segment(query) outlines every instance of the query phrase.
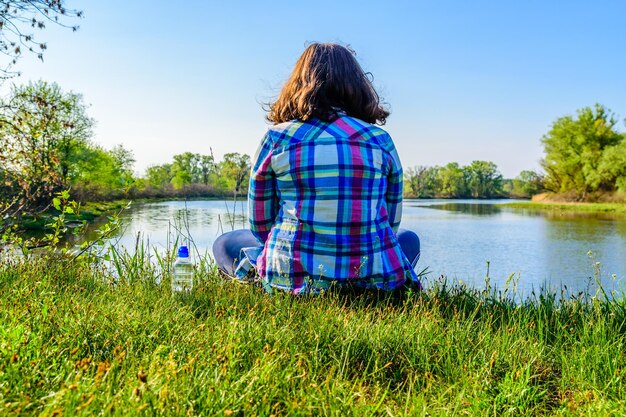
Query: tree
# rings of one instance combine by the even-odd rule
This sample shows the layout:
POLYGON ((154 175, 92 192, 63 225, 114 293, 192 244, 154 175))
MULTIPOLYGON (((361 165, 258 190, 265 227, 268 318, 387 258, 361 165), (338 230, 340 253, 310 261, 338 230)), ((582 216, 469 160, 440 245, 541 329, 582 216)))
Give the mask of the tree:
POLYGON ((115 169, 119 175, 119 180, 126 193, 129 187, 134 183, 133 168, 135 161, 132 151, 124 148, 122 144, 117 144, 110 152, 111 156, 113 157, 115 169))
POLYGON ((569 115, 557 119, 553 124, 551 129, 542 139, 545 155, 542 164, 546 172, 546 186, 550 191, 559 192, 575 191, 579 199, 584 199, 588 193, 599 190, 610 191, 615 189, 615 178, 603 174, 599 168, 606 149, 617 146, 625 139, 616 129, 617 119, 611 111, 598 103, 593 108, 588 107, 578 110, 576 119, 569 115))
POLYGON ((71 186, 81 198, 91 200, 104 198, 117 197, 121 194, 127 195, 134 181, 132 170, 134 159, 132 152, 119 145, 115 146, 111 151, 89 143, 82 147, 72 167, 74 174, 71 179, 71 186))
POLYGON ((101 193, 105 190, 111 190, 119 188, 123 186, 118 164, 113 154, 98 146, 85 146, 81 148, 74 167, 74 174, 72 178, 72 183, 75 187, 87 189, 101 193))
POLYGON ((529 198, 536 194, 537 194, 544 190, 544 179, 543 175, 539 174, 534 171, 524 170, 513 180, 507 180, 510 188, 506 190, 513 196, 529 198))
POLYGON ((483 161, 474 161, 468 166, 464 167, 464 171, 466 172, 468 188, 469 188, 470 194, 473 198, 487 198, 499 196, 502 194, 502 184, 503 180, 502 175, 498 172, 497 167, 493 162, 483 161))
POLYGON ((224 160, 219 165, 219 174, 226 183, 227 187, 237 194, 244 190, 244 185, 247 186, 251 167, 250 155, 235 153, 228 153, 224 155, 224 160))
POLYGON ((57 84, 40 81, 26 85, 13 87, 9 98, 0 102, 0 162, 4 167, 6 201, 0 209, 0 213, 16 215, 24 211, 37 211, 43 209, 50 203, 52 195, 67 185, 73 174, 72 167, 81 149, 85 147, 92 134, 93 120, 87 116, 85 106, 80 95, 71 92, 65 94, 57 84))
POLYGON ((439 193, 442 197, 449 198, 462 198, 468 195, 466 176, 464 171, 455 161, 439 169, 438 175, 439 189, 439 193))
POLYGON ((80 18, 84 15, 82 11, 65 8, 65 0, 0 0, 0 52, 5 56, 5 62, 0 69, 0 81, 17 74, 10 71, 25 50, 34 54, 43 61, 43 54, 47 48, 47 44, 38 40, 33 32, 42 30, 50 23, 77 30, 78 26, 66 23, 74 18, 80 18))
POLYGON ((613 188, 618 191, 626 192, 626 133, 619 144, 605 148, 599 163, 597 173, 598 179, 601 183, 608 184, 613 184, 613 188))
POLYGON ((27 157, 22 163, 49 165, 55 157, 58 158, 58 172, 62 181, 66 182, 68 178, 72 159, 77 149, 84 145, 92 136, 93 120, 86 115, 86 108, 81 95, 71 92, 65 93, 58 84, 39 81, 25 85, 12 87, 11 98, 3 103, 3 112, 0 118, 0 126, 3 136, 0 140, 5 146, 5 151, 10 149, 16 152, 19 158, 27 157), (37 154, 40 159, 33 159, 37 154))
POLYGON ((415 198, 433 198, 437 193, 439 188, 438 179, 438 173, 439 167, 418 166, 413 168, 406 168, 404 175, 404 179, 406 186, 408 189, 408 195, 415 198))
POLYGON ((152 165, 147 168, 145 177, 148 183, 151 186, 158 189, 164 188, 166 185, 170 184, 173 178, 172 171, 172 164, 163 164, 161 165, 152 165))
POLYGON ((206 187, 209 183, 211 174, 215 171, 216 168, 213 155, 199 155, 199 168, 201 176, 201 181, 206 187))
POLYGON ((172 175, 173 173, 172 183, 176 189, 184 188, 184 186, 199 182, 201 177, 201 171, 199 165, 200 155, 189 152, 185 152, 185 153, 173 156, 174 161, 172 165, 172 175))

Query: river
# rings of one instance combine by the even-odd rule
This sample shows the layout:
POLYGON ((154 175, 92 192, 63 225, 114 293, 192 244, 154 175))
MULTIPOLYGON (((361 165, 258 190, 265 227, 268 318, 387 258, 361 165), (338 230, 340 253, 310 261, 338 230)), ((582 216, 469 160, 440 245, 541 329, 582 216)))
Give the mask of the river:
MULTIPOLYGON (((626 218, 606 215, 537 213, 523 210, 501 207, 502 200, 404 200, 402 227, 413 230, 421 237, 422 255, 417 267, 418 272, 426 270, 426 285, 444 275, 450 281, 463 281, 469 285, 483 287, 488 272, 491 283, 502 288, 511 274, 518 283, 518 292, 527 295, 543 286, 558 288, 565 284, 570 293, 594 289, 596 274, 608 290, 626 284, 626 218)), ((237 228, 247 227, 244 201, 203 201, 175 201, 135 204, 121 215, 123 230, 114 240, 119 245, 133 251, 138 236, 157 250, 163 250, 177 238, 187 241, 190 235, 201 256, 209 255, 211 245, 220 233, 237 228)))

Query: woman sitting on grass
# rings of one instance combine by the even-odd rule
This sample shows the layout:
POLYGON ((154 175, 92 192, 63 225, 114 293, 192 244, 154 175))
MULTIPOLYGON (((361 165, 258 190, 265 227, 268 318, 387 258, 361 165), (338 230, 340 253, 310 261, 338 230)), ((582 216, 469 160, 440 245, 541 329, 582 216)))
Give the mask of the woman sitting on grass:
POLYGON ((239 230, 224 234, 217 239, 213 248, 215 258, 221 270, 228 275, 244 279, 254 277, 252 266, 266 290, 278 289, 300 294, 340 287, 392 290, 409 287, 422 288, 414 270, 420 253, 418 237, 414 232, 399 229, 402 209, 403 174, 399 158, 389 133, 373 124, 384 124, 389 113, 381 104, 373 85, 356 60, 353 51, 338 44, 314 43, 306 48, 276 101, 271 105, 267 119, 274 124, 265 135, 253 161, 249 189, 249 221, 251 230, 239 230))

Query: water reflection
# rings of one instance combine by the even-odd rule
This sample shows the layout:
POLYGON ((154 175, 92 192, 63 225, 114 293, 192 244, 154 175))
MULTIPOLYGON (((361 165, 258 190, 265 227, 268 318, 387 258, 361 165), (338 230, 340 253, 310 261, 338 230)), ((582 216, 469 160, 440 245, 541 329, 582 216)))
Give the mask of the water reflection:
POLYGON ((519 278, 520 289, 528 293, 541 287, 559 288, 566 284, 571 292, 583 291, 594 284, 596 274, 607 288, 617 287, 616 281, 626 285, 626 217, 603 213, 598 215, 570 213, 561 216, 556 212, 543 212, 516 209, 497 206, 503 201, 462 201, 450 202, 440 201, 410 201, 405 206, 403 227, 414 228, 422 238, 423 250, 421 263, 428 265, 434 277, 444 275, 453 280, 461 280, 475 286, 483 286, 488 264, 491 281, 502 285, 511 274, 519 278))
MULTIPOLYGON (((567 216, 501 207, 502 200, 484 201, 407 200, 404 204, 402 226, 416 231, 422 240, 422 254, 417 270, 428 268, 433 280, 442 275, 454 280, 461 280, 473 286, 483 286, 488 264, 491 282, 501 286, 512 273, 519 278, 519 289, 527 294, 543 286, 559 287, 564 284, 573 292, 585 290, 598 272, 602 282, 610 288, 614 283, 612 275, 626 282, 626 218, 600 216, 567 216), (595 262, 600 262, 599 272, 595 262)), ((177 239, 181 240, 192 238, 201 253, 208 253, 216 237, 225 231, 247 226, 246 202, 238 202, 234 208, 232 202, 218 201, 201 201, 183 202, 173 201, 160 203, 138 204, 122 214, 123 233, 116 237, 121 245, 132 250, 139 234, 157 249, 165 248, 177 239)))
MULTIPOLYGON (((138 235, 142 236, 150 245, 160 249, 168 248, 176 242, 189 245, 191 241, 204 253, 209 249, 216 237, 228 230, 247 227, 246 203, 242 201, 236 203, 223 201, 170 201, 166 202, 135 204, 120 215, 121 226, 120 231, 115 238, 116 243, 128 249, 133 249, 138 235)), ((79 244, 86 239, 94 239, 98 238, 97 229, 109 220, 104 216, 91 225, 84 236, 70 237, 71 244, 79 244)))
POLYGON ((453 212, 468 214, 475 216, 490 216, 498 214, 503 210, 495 204, 456 203, 443 203, 445 204, 421 205, 415 205, 415 207, 422 207, 453 212))

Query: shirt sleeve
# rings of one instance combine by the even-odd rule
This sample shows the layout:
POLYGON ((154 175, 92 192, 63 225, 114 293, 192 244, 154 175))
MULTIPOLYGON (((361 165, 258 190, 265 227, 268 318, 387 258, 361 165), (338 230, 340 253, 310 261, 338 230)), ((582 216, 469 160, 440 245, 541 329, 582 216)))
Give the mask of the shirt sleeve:
POLYGON ((278 212, 278 201, 276 185, 276 177, 271 166, 271 160, 273 149, 273 145, 269 131, 264 137, 253 161, 250 177, 248 199, 249 220, 251 231, 256 238, 263 244, 268 239, 269 233, 275 221, 276 216, 278 212))
POLYGON ((387 190, 385 198, 387 203, 388 219, 390 225, 395 233, 397 233, 400 225, 402 214, 403 184, 403 171, 400 160, 394 145, 390 140, 387 148, 389 157, 389 170, 387 178, 387 190))

